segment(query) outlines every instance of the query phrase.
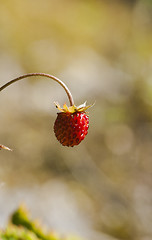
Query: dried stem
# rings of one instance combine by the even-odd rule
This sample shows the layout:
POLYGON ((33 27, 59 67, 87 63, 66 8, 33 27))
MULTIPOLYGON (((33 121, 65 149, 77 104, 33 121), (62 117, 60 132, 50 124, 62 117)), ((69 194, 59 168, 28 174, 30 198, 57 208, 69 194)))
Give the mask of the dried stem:
POLYGON ((11 151, 13 150, 1 144, 0 145, 0 150, 3 149, 11 151))
POLYGON ((6 88, 10 85, 22 79, 29 77, 40 76, 50 78, 57 82, 63 87, 66 92, 71 106, 75 105, 74 104, 74 101, 71 93, 67 86, 59 79, 54 76, 50 75, 51 74, 39 73, 30 73, 28 74, 22 75, 8 82, 2 86, 0 87, 0 91, 4 90, 6 88))

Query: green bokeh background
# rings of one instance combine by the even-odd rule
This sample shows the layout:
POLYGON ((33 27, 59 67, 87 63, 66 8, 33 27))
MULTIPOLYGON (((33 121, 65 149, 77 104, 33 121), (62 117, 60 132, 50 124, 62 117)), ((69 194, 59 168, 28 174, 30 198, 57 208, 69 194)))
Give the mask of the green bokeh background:
POLYGON ((76 105, 82 104, 86 99, 88 104, 95 103, 94 107, 89 109, 90 126, 88 135, 79 146, 72 148, 62 147, 55 138, 53 131, 53 126, 57 111, 54 105, 54 101, 58 101, 61 105, 68 102, 67 96, 58 84, 48 79, 40 78, 33 78, 24 80, 11 86, 2 92, 0 98, 0 121, 1 143, 12 148, 14 152, 0 151, 0 227, 5 226, 9 214, 23 201, 35 217, 40 217, 45 224, 56 231, 63 233, 71 232, 91 240, 103 239, 152 240, 152 230, 151 226, 152 218, 152 108, 152 0, 142 0, 130 1, 102 0, 75 1, 65 0, 35 0, 31 1, 13 0, 1 0, 0 5, 0 85, 22 74, 32 72, 43 72, 52 74, 64 81, 72 92, 76 105))

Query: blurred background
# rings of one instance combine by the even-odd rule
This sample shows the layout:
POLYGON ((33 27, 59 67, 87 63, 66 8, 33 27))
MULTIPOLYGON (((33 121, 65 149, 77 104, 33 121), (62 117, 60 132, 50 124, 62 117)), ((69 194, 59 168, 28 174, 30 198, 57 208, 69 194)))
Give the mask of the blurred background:
POLYGON ((56 118, 57 110, 54 105, 54 101, 58 101, 61 106, 68 100, 64 90, 56 83, 48 79, 38 77, 24 80, 13 85, 1 92, 0 101, 0 143, 12 148, 14 152, 0 151, 0 228, 5 227, 8 221, 8 216, 24 201, 34 218, 39 218, 48 228, 58 232, 62 235, 71 233, 85 238, 89 240, 108 240, 112 239, 139 240, 152 240, 152 190, 152 78, 152 0, 146 0, 72 0, 35 0, 31 1, 11 0, 0 1, 0 85, 22 74, 33 72, 44 72, 54 75, 64 81, 72 92, 76 105, 81 104, 87 100, 88 104, 95 103, 94 107, 89 109, 90 126, 88 135, 80 145, 73 148, 63 147, 57 142, 53 132, 53 125, 56 118))

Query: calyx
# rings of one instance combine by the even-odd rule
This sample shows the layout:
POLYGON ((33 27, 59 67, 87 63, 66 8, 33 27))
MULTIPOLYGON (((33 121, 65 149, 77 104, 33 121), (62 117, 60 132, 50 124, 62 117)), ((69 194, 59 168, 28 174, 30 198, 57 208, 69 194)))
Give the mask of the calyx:
POLYGON ((56 102, 55 101, 56 108, 62 112, 68 113, 67 112, 71 113, 78 112, 84 112, 89 108, 93 106, 93 104, 91 105, 86 106, 86 102, 78 106, 74 105, 73 105, 69 107, 66 105, 66 102, 63 106, 63 108, 61 108, 59 104, 56 102))

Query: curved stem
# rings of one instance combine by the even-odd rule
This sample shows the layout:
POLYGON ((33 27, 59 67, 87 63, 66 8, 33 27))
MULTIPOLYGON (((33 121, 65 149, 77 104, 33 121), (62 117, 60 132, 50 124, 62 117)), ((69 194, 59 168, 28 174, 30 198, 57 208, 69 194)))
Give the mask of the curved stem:
POLYGON ((2 86, 0 87, 0 91, 4 90, 5 88, 14 83, 22 79, 29 77, 36 76, 40 76, 50 78, 57 82, 63 87, 66 92, 71 106, 75 105, 74 104, 74 101, 71 93, 67 86, 59 79, 54 76, 50 75, 51 74, 39 73, 31 73, 23 75, 22 75, 8 82, 2 86))

